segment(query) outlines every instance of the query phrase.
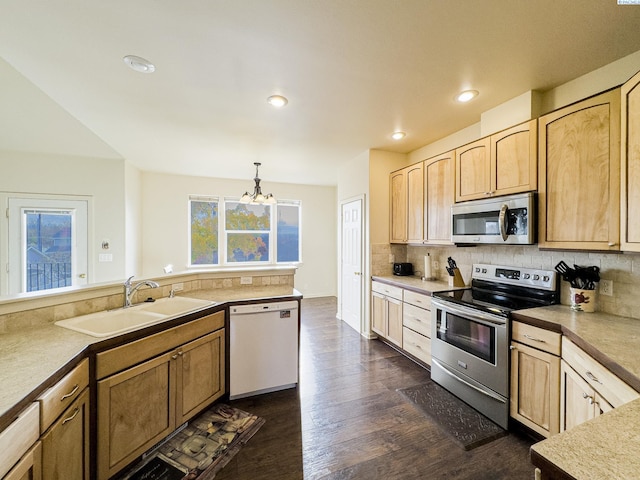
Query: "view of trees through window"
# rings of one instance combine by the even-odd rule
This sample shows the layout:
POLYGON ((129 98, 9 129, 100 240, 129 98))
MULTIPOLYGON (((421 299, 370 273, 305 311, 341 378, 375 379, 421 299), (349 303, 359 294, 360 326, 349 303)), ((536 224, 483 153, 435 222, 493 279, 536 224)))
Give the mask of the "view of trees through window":
POLYGON ((191 249, 190 260, 192 265, 214 265, 222 263, 230 264, 247 262, 256 263, 299 262, 301 257, 300 250, 300 206, 298 202, 279 203, 275 205, 262 205, 242 204, 234 200, 227 200, 192 198, 190 202, 190 235, 191 249), (224 220, 219 222, 219 210, 224 216, 224 220), (224 242, 220 242, 221 234, 224 242))
POLYGON ((72 216, 66 212, 52 213, 34 211, 26 212, 26 292, 35 291, 72 285, 72 261, 71 257, 72 235, 72 216))

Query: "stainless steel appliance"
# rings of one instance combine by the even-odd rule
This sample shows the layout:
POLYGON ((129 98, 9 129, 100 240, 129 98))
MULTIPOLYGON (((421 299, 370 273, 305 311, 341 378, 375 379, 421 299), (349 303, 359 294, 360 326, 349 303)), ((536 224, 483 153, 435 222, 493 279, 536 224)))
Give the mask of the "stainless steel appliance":
POLYGON ((509 409, 509 367, 510 311, 559 303, 559 286, 555 271, 477 264, 473 266, 471 288, 434 293, 432 300, 432 357, 431 376, 433 380, 463 400, 500 426, 506 429, 508 425, 509 409))
POLYGON ((535 244, 535 196, 533 192, 528 193, 459 203, 452 206, 452 242, 460 244, 535 244))

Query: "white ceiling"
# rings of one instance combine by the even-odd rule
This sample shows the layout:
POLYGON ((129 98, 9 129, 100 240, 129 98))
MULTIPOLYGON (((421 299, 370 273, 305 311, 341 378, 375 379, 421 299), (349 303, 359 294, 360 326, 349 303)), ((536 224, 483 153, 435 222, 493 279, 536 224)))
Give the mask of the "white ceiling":
MULTIPOLYGON (((82 148, 84 156, 122 157, 143 170, 229 178, 252 178, 255 160, 263 163, 260 172, 264 181, 312 184, 336 184, 338 166, 372 147, 407 153, 479 121, 481 113, 529 90, 548 90, 640 49, 640 6, 620 6, 613 0, 57 0, 0 0, 0 57, 42 92, 96 137, 95 148, 82 148), (156 65, 155 74, 132 72, 121 59, 129 54, 145 57, 156 65), (468 105, 455 104, 453 96, 464 88, 478 89, 481 95, 468 105), (276 92, 289 98, 288 107, 275 111, 265 99, 276 92), (406 139, 395 143, 389 135, 396 129, 407 131, 406 139)), ((5 89, 5 97, 0 148, 78 154, 73 138, 67 139, 68 151, 48 135, 36 135, 38 128, 56 130, 55 114, 38 123, 32 102, 11 103, 5 89), (28 113, 33 127, 26 129, 18 119, 28 113)))

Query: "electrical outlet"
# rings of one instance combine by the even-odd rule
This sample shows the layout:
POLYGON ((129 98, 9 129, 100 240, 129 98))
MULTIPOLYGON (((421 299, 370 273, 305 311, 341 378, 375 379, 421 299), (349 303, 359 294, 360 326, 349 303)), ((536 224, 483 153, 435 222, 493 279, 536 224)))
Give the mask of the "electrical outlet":
POLYGON ((439 262, 437 260, 433 260, 432 265, 432 266, 434 270, 438 270, 440 269, 439 262))
POLYGON ((176 292, 183 291, 184 289, 184 283, 180 282, 172 285, 172 289, 176 292))
POLYGON ((249 285, 253 283, 253 278, 250 276, 241 276, 240 279, 240 284, 243 285, 249 285))
POLYGON ((612 296, 613 294, 613 281, 611 280, 607 280, 601 279, 599 288, 600 292, 601 295, 612 296))

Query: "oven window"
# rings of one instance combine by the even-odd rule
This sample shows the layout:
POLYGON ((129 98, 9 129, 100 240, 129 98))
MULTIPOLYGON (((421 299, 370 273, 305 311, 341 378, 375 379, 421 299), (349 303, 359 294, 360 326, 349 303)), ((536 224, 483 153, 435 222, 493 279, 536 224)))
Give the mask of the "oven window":
POLYGON ((466 352, 495 365, 496 332, 496 328, 480 323, 449 313, 438 311, 437 320, 437 338, 466 352))

